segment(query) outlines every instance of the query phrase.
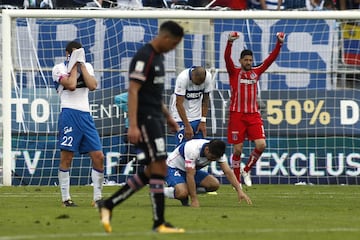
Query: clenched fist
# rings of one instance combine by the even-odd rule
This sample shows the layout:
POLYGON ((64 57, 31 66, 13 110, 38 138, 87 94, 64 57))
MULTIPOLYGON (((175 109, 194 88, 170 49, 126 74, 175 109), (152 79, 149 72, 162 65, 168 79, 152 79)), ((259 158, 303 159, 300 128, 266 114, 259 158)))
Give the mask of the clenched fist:
POLYGON ((239 38, 239 34, 236 32, 232 32, 230 33, 229 33, 228 37, 228 41, 231 41, 232 42, 239 38))
POLYGON ((279 42, 283 43, 285 38, 285 33, 283 32, 278 32, 276 35, 278 39, 279 42))

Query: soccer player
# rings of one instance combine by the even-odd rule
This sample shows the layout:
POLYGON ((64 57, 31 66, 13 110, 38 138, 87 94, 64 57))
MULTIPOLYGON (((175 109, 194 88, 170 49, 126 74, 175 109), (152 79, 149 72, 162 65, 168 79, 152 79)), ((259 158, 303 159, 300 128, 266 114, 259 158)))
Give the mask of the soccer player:
POLYGON ((226 146, 224 142, 216 139, 212 140, 202 139, 192 139, 179 145, 167 158, 168 172, 166 179, 166 181, 169 187, 165 188, 165 195, 170 198, 175 198, 180 200, 184 206, 188 205, 188 196, 190 196, 191 202, 191 207, 198 207, 200 206, 197 194, 197 189, 202 188, 207 192, 212 192, 217 190, 220 186, 218 179, 201 169, 208 165, 213 161, 217 161, 225 175, 237 192, 239 203, 244 199, 249 204, 251 204, 251 200, 242 190, 233 172, 229 166, 226 159, 221 157, 225 154, 226 146))
POLYGON ((211 73, 204 68, 199 66, 193 66, 193 67, 183 70, 178 76, 176 80, 174 93, 171 98, 170 111, 175 120, 179 124, 180 130, 175 135, 176 145, 188 140, 206 137, 206 118, 208 110, 209 94, 213 87, 211 81, 211 73))
POLYGON ((165 221, 164 214, 165 207, 164 188, 164 183, 167 170, 166 160, 167 156, 167 151, 165 141, 165 129, 164 116, 170 128, 177 131, 179 127, 177 123, 171 116, 163 101, 163 93, 165 77, 164 58, 163 54, 172 50, 179 44, 183 37, 184 33, 183 28, 174 21, 166 21, 161 24, 158 35, 152 40, 137 51, 130 63, 129 74, 128 105, 128 115, 129 119, 128 140, 143 151, 136 156, 138 160, 146 164, 145 170, 136 174, 128 179, 125 185, 111 196, 103 201, 99 205, 99 210, 102 223, 106 232, 111 232, 112 230, 110 223, 113 208, 121 203, 143 187, 149 184, 152 207, 153 219, 153 231, 160 233, 182 233, 185 229, 176 228, 165 221))
MULTIPOLYGON (((119 174, 122 170, 123 165, 124 166, 135 158, 137 154, 137 152, 136 148, 134 144, 129 143, 127 135, 129 123, 128 120, 128 92, 126 91, 114 97, 115 102, 120 109, 124 112, 125 124, 123 132, 122 140, 122 144, 124 145, 121 150, 121 156, 122 156, 119 162, 118 169, 119 174)), ((137 171, 143 167, 143 166, 139 164, 139 165, 136 166, 136 171, 137 171)))
POLYGON ((236 31, 229 34, 229 35, 224 55, 231 88, 230 111, 228 129, 228 143, 233 144, 232 167, 235 174, 241 184, 240 173, 243 176, 245 185, 252 186, 250 171, 262 154, 266 147, 264 127, 261 116, 259 112, 257 98, 257 84, 262 73, 264 73, 275 60, 279 53, 284 40, 284 33, 277 33, 277 42, 275 47, 268 57, 259 66, 253 67, 253 54, 251 50, 246 49, 241 52, 239 60, 241 67, 235 67, 234 63, 231 57, 231 51, 233 42, 240 37, 236 31), (255 147, 251 153, 247 162, 244 168, 240 170, 241 155, 245 138, 255 143, 255 147))
POLYGON ((95 206, 96 202, 102 198, 102 190, 104 178, 104 155, 102 151, 102 146, 99 135, 92 117, 90 114, 90 109, 88 95, 89 91, 94 91, 97 87, 97 80, 94 76, 94 70, 90 63, 85 62, 85 54, 81 44, 75 41, 72 41, 67 44, 65 51, 66 57, 65 61, 54 66, 52 72, 53 80, 57 91, 60 96, 61 107, 61 111, 58 122, 58 145, 61 151, 60 156, 60 163, 58 175, 61 192, 63 206, 68 207, 73 207, 77 206, 72 200, 70 194, 70 176, 69 172, 75 151, 83 154, 88 153, 92 161, 92 167, 91 176, 93 184, 93 200, 92 205, 95 206))

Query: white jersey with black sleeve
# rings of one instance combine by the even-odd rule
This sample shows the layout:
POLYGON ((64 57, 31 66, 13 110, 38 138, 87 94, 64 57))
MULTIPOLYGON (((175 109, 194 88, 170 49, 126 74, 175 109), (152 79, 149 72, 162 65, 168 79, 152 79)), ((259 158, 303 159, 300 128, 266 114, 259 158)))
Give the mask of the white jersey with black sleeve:
POLYGON ((211 73, 208 71, 206 71, 206 76, 205 80, 203 84, 199 85, 194 84, 191 79, 191 73, 194 67, 183 70, 179 75, 176 80, 174 93, 171 98, 170 103, 170 110, 172 117, 178 122, 183 122, 179 115, 176 106, 176 96, 185 96, 184 106, 188 120, 193 121, 201 119, 202 115, 202 101, 204 93, 210 93, 213 89, 211 73))
MULTIPOLYGON (((69 75, 67 69, 66 62, 55 65, 53 68, 52 73, 53 81, 56 89, 60 97, 60 105, 61 109, 68 108, 82 111, 86 112, 90 112, 89 100, 88 96, 89 90, 86 86, 81 74, 78 74, 77 86, 75 90, 73 91, 68 90, 61 85, 62 78, 69 75)), ((86 68, 90 75, 94 77, 94 69, 90 63, 85 63, 86 68)))
MULTIPOLYGON (((192 168, 198 170, 210 164, 210 161, 205 156, 204 151, 206 144, 210 142, 210 140, 204 139, 192 139, 192 140, 182 143, 172 152, 169 155, 167 159, 167 165, 172 168, 176 168, 186 172, 186 168, 192 168)), ((221 158, 216 162, 225 162, 226 160, 225 158, 221 158)))

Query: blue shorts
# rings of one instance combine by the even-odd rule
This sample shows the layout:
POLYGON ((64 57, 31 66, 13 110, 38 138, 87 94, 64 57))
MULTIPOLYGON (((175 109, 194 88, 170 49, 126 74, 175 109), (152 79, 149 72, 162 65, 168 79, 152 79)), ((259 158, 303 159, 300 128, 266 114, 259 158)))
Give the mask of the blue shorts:
POLYGON ((58 127, 59 134, 58 137, 58 147, 62 150, 73 152, 78 152, 82 154, 94 151, 102 151, 102 145, 93 119, 89 112, 85 112, 67 108, 63 108, 59 116, 58 127))
MULTIPOLYGON (((182 122, 177 122, 180 128, 180 130, 176 133, 175 137, 176 141, 175 142, 176 146, 177 146, 181 143, 186 141, 184 137, 184 123, 182 122)), ((193 138, 191 139, 200 139, 204 138, 203 134, 200 130, 197 134, 196 132, 198 127, 200 123, 200 120, 194 120, 196 121, 191 121, 190 124, 192 127, 194 134, 193 138)))
MULTIPOLYGON (((168 173, 165 180, 166 180, 167 185, 171 187, 175 187, 175 185, 182 183, 186 183, 186 172, 179 169, 175 168, 168 167, 168 173)), ((209 175, 209 173, 201 170, 196 170, 195 177, 195 182, 197 187, 199 187, 203 179, 209 175)))

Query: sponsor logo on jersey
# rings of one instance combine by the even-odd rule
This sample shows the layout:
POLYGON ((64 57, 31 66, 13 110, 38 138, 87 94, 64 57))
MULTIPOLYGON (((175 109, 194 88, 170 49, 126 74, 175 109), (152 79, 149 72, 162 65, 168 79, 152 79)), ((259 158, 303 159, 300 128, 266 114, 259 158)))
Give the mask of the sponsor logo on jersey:
POLYGON ((252 84, 256 84, 257 81, 254 79, 253 80, 247 79, 240 79, 240 83, 242 84, 246 84, 251 85, 252 84))
POLYGON ((185 98, 189 100, 193 99, 197 99, 201 98, 202 94, 202 91, 187 91, 185 95, 185 98))
POLYGON ((257 78, 257 74, 255 72, 251 72, 250 77, 252 79, 256 79, 257 78))

